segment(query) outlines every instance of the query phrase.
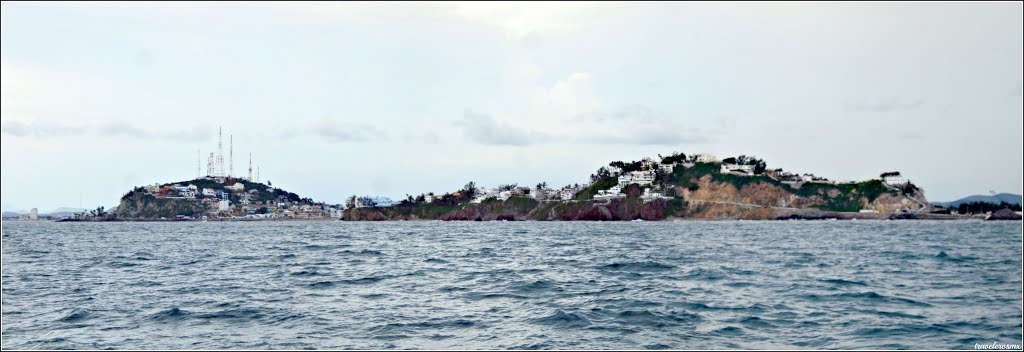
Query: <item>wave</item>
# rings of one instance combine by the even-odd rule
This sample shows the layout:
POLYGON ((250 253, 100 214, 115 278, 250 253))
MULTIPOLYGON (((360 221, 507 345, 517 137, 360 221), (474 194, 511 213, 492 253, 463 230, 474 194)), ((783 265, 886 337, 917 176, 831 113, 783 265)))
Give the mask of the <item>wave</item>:
POLYGON ((847 300, 852 299, 878 303, 896 303, 924 307, 932 306, 927 303, 905 298, 887 296, 871 291, 851 293, 849 292, 827 295, 807 294, 799 296, 803 299, 811 301, 826 302, 838 300, 847 300))
POLYGON ((654 261, 642 261, 638 262, 616 262, 602 266, 600 269, 616 271, 665 271, 675 269, 675 266, 661 263, 654 261))
POLYGON ((94 317, 94 313, 84 309, 78 308, 74 308, 69 314, 59 319, 59 321, 63 322, 68 323, 78 322, 88 320, 94 317))
POLYGON ((568 313, 558 308, 554 313, 544 317, 533 319, 530 322, 537 324, 550 326, 562 329, 572 329, 585 327, 591 325, 591 321, 582 315, 575 313, 568 313))
POLYGON ((821 282, 842 286, 868 286, 868 284, 863 282, 841 279, 822 279, 821 282))
POLYGON ((356 251, 352 250, 342 250, 336 254, 343 255, 366 256, 380 256, 384 254, 381 251, 365 249, 356 251))
POLYGON ((979 259, 975 257, 965 256, 956 256, 947 254, 945 251, 941 251, 933 257, 936 259, 942 261, 946 261, 956 263, 960 263, 972 261, 979 259))
POLYGON ((165 322, 180 321, 188 318, 192 314, 184 310, 175 307, 170 309, 159 312, 151 315, 146 318, 151 321, 161 322, 165 322))
POLYGON ((385 335, 392 336, 396 334, 402 334, 412 332, 418 330, 457 329, 461 329, 477 327, 479 324, 473 321, 464 319, 453 319, 451 320, 437 319, 410 323, 389 323, 369 328, 370 332, 376 335, 385 335))
POLYGON ((563 291, 559 286, 550 282, 542 280, 537 280, 529 283, 519 282, 509 285, 509 290, 511 291, 523 293, 534 293, 554 291, 559 292, 563 291))

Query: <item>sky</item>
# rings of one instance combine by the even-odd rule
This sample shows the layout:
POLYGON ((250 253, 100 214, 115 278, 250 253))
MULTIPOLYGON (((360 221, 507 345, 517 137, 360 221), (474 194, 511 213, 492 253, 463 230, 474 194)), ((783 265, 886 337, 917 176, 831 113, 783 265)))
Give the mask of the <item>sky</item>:
POLYGON ((113 206, 133 186, 195 178, 197 149, 205 156, 216 148, 218 126, 234 140, 234 174, 246 176, 250 152, 264 182, 317 200, 336 204, 353 194, 390 196, 453 191, 474 180, 478 185, 547 183, 554 186, 585 182, 593 171, 613 160, 633 160, 676 152, 758 156, 774 167, 842 180, 865 180, 896 169, 938 202, 993 191, 1022 193, 1022 3, 137 3, 2 3, 2 107, 2 209, 6 211, 40 208, 113 206))

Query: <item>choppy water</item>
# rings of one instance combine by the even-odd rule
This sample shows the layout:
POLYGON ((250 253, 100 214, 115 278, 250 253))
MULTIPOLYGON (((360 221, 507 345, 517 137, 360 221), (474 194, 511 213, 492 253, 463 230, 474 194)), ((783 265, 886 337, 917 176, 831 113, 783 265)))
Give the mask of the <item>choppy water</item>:
POLYGON ((794 222, 406 222, 372 223, 321 222, 233 223, 3 223, 2 348, 206 348, 360 348, 561 349, 652 348, 933 348, 972 349, 975 343, 1022 343, 1022 222, 802 221, 794 222))

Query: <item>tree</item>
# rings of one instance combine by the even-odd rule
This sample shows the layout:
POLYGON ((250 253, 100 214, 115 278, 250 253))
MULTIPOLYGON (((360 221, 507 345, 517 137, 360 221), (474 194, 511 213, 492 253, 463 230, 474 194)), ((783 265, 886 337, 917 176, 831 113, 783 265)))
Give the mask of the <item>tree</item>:
POLYGON ((350 208, 355 208, 356 204, 357 196, 355 195, 353 195, 347 199, 345 204, 346 208, 352 209, 350 208))
POLYGON ((463 187, 462 191, 471 199, 474 195, 475 197, 476 190, 476 186, 475 182, 471 181, 470 181, 463 187))
POLYGON ((729 164, 737 164, 737 158, 733 157, 729 157, 722 160, 722 163, 729 164))
POLYGON ((766 169, 766 163, 762 160, 758 160, 755 165, 754 170, 754 174, 763 174, 766 169))
POLYGON ((267 183, 268 186, 272 186, 272 184, 270 180, 268 180, 267 183))

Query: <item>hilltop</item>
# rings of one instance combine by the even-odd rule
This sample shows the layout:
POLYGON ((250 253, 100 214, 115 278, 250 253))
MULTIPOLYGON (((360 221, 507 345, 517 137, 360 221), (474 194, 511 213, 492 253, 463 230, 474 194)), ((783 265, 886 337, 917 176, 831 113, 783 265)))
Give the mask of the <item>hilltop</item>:
POLYGON ((386 199, 354 196, 348 201, 343 220, 607 220, 722 219, 855 218, 911 217, 930 209, 923 191, 897 172, 883 173, 876 179, 853 182, 834 181, 810 174, 793 174, 780 169, 769 169, 765 161, 746 155, 719 160, 706 154, 688 156, 680 152, 655 160, 648 158, 632 162, 613 161, 590 176, 590 183, 570 185, 555 190, 542 183, 533 188, 505 184, 494 188, 478 187, 471 182, 462 189, 442 195, 425 194, 395 203, 386 199))
POLYGON ((341 216, 337 207, 315 201, 267 184, 252 182, 244 178, 220 177, 204 177, 191 180, 167 183, 134 188, 121 197, 120 203, 111 214, 99 214, 101 218, 121 220, 141 219, 145 220, 162 219, 219 219, 232 218, 255 219, 328 219, 332 211, 341 216))

